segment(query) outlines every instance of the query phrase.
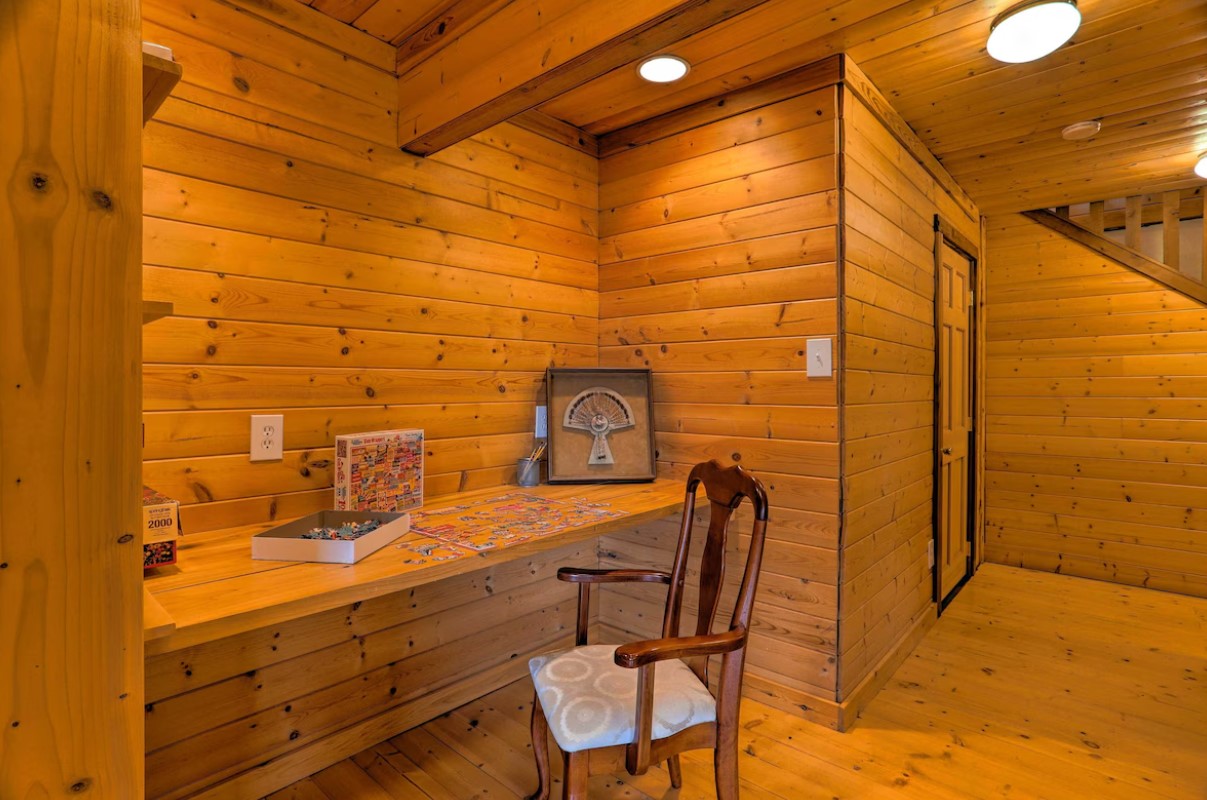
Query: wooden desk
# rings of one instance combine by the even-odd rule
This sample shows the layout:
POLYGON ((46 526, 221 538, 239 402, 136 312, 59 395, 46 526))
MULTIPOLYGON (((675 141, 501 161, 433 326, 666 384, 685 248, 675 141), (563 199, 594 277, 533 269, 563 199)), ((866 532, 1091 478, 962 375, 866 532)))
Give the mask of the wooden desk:
MULTIPOLYGON (((249 539, 266 524, 184 537, 177 569, 146 579, 150 599, 165 611, 146 622, 147 798, 202 798, 259 797, 524 675, 528 655, 572 643, 577 590, 553 578, 559 565, 596 566, 595 537, 667 517, 681 510, 683 483, 664 479, 652 484, 539 487, 521 490, 510 486, 440 498, 431 509, 521 491, 555 499, 577 497, 608 504, 625 515, 494 550, 426 565, 406 564, 415 554, 390 545, 352 566, 251 560, 249 539)), ((415 533, 401 540, 433 541, 415 533)))

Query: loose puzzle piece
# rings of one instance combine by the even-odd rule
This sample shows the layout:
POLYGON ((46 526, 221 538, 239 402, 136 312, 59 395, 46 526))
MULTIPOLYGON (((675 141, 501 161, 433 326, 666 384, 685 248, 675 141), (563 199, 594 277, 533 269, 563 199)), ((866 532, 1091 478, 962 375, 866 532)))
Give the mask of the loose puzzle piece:
POLYGON ((473 551, 437 540, 425 539, 404 541, 395 545, 396 549, 403 551, 403 563, 418 566, 456 559, 471 555, 473 551))
POLYGON ((305 539, 339 540, 352 541, 376 530, 383 524, 377 520, 367 520, 362 522, 349 522, 337 527, 316 527, 303 534, 298 538, 305 539))

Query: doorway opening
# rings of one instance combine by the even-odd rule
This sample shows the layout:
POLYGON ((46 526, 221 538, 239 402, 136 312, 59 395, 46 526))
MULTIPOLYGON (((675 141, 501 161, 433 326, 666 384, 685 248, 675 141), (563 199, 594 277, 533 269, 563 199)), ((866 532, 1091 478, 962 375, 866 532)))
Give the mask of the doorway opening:
POLYGON ((935 401, 934 598, 941 612, 975 572, 977 409, 977 306, 976 299, 978 247, 936 215, 935 220, 935 258, 936 268, 935 323, 936 338, 935 401))

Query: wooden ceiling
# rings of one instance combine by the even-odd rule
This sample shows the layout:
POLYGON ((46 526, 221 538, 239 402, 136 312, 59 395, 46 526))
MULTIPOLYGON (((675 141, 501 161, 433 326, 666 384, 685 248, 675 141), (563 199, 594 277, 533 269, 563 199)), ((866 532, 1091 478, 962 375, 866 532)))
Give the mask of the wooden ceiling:
MULTIPOLYGON (((713 19, 701 10, 707 2, 510 0, 308 0, 311 6, 399 47, 399 70, 404 88, 412 75, 418 101, 448 85, 450 98, 466 95, 449 76, 461 70, 474 88, 484 82, 479 64, 501 54, 519 61, 548 31, 549 45, 535 49, 550 82, 517 76, 508 109, 538 101, 542 112, 594 134, 605 134, 657 115, 765 79, 838 52, 846 52, 860 65, 986 214, 1202 185, 1191 171, 1197 155, 1207 150, 1207 19, 1202 0, 1079 0, 1084 23, 1070 44, 1040 61, 1023 65, 1000 64, 984 53, 990 20, 1014 3, 1006 0, 833 0, 823 5, 791 0, 711 2, 713 19), (693 64, 688 77, 667 87, 644 83, 635 74, 636 59, 655 51, 675 52, 693 64), (600 31, 597 44, 584 45, 573 74, 557 73, 557 48, 555 12, 574 19, 576 31, 600 31), (1059 132, 1066 124, 1100 118, 1103 131, 1088 142, 1064 142, 1059 132), (534 5, 535 28, 525 29, 503 19, 523 5, 534 5), (476 28, 477 45, 457 51, 457 40, 476 28), (692 14, 695 27, 674 24, 692 14), (482 42, 491 42, 496 52, 485 53, 482 42), (622 28, 631 34, 618 49, 622 28)), ((417 153, 425 151, 416 125, 417 153)))

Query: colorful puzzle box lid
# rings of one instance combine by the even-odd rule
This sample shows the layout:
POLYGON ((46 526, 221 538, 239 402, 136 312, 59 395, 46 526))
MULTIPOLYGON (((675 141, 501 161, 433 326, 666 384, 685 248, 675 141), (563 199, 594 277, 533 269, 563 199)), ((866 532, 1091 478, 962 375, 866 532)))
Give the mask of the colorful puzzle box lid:
POLYGON ((424 434, 422 429, 377 431, 336 436, 335 493, 335 509, 340 510, 370 510, 384 512, 400 512, 420 508, 423 503, 423 480, 424 434))
POLYGON ((143 506, 152 506, 177 502, 171 498, 149 487, 143 486, 142 503, 143 506))

